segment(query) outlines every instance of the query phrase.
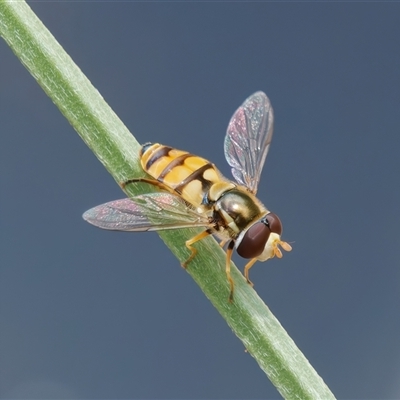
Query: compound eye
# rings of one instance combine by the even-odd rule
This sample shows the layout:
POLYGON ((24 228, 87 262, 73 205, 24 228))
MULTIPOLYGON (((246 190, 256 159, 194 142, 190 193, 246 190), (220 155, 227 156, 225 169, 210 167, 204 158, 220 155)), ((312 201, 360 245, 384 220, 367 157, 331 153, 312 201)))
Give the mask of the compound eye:
POLYGON ((282 234, 282 225, 280 220, 278 216, 272 213, 270 213, 265 216, 266 223, 269 227, 271 231, 272 232, 277 234, 280 235, 282 234))
POLYGON ((237 248, 237 252, 241 257, 249 259, 254 258, 260 255, 263 251, 270 235, 271 231, 268 225, 263 222, 257 222, 248 229, 244 235, 240 244, 237 248))

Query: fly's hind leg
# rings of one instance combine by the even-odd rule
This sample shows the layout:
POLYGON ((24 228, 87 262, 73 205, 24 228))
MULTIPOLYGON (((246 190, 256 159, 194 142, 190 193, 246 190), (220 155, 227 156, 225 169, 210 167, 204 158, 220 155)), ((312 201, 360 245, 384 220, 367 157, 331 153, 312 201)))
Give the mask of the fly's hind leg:
POLYGON ((157 187, 162 190, 167 191, 171 193, 176 194, 174 190, 158 180, 145 178, 133 178, 121 183, 120 182, 120 186, 123 190, 129 184, 134 183, 138 183, 138 182, 150 184, 157 187))
POLYGON ((212 234, 211 230, 208 229, 190 239, 185 242, 186 247, 191 251, 191 255, 189 257, 186 261, 182 263, 182 267, 186 269, 188 265, 193 259, 197 253, 197 249, 192 246, 195 243, 199 241, 212 234))

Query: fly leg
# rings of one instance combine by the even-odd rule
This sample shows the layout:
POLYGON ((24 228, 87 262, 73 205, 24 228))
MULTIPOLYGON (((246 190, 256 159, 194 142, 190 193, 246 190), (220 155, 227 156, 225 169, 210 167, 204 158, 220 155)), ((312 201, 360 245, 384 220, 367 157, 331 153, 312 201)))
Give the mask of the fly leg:
POLYGON ((231 259, 234 246, 235 242, 231 240, 228 245, 226 252, 226 274, 228 281, 230 285, 230 292, 228 300, 231 304, 233 302, 234 284, 233 280, 231 277, 230 271, 231 259))
MULTIPOLYGON (((194 258, 197 253, 197 249, 192 246, 192 245, 197 242, 214 233, 210 230, 206 230, 185 242, 187 249, 191 250, 191 254, 187 260, 181 265, 186 269, 190 261, 194 258)), ((230 273, 230 266, 232 254, 235 242, 232 239, 229 243, 226 253, 227 253, 226 262, 226 274, 230 287, 229 302, 233 302, 234 283, 230 273)), ((220 244, 221 248, 226 244, 227 240, 223 240, 220 244)))
POLYGON ((189 263, 190 263, 197 253, 197 249, 192 246, 192 245, 198 241, 199 241, 212 234, 211 230, 208 229, 190 239, 185 242, 186 247, 191 251, 191 255, 189 257, 186 261, 182 263, 182 267, 186 269, 189 263))
POLYGON ((247 263, 244 269, 244 275, 248 283, 252 286, 254 286, 254 284, 250 281, 249 276, 249 269, 254 265, 257 260, 257 258, 253 258, 247 263))
POLYGON ((140 182, 150 184, 157 187, 162 190, 167 191, 173 194, 176 194, 175 190, 174 190, 163 183, 157 180, 145 178, 133 178, 119 184, 123 190, 128 184, 140 182))
POLYGON ((225 240, 221 240, 221 243, 220 241, 219 245, 222 249, 230 239, 223 239, 225 240))

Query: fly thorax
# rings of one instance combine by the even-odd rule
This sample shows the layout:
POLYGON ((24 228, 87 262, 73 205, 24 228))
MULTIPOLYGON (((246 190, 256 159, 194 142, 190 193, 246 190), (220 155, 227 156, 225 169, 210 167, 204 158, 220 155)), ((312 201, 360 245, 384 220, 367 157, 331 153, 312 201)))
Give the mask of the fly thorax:
POLYGON ((235 183, 223 181, 219 181, 219 182, 214 183, 209 189, 207 196, 209 202, 215 202, 219 200, 224 194, 230 191, 236 187, 235 183))
POLYGON ((215 210, 219 214, 226 224, 228 229, 232 230, 236 237, 243 230, 256 218, 265 212, 254 196, 247 192, 238 188, 235 188, 222 194, 222 196, 216 201, 215 210))

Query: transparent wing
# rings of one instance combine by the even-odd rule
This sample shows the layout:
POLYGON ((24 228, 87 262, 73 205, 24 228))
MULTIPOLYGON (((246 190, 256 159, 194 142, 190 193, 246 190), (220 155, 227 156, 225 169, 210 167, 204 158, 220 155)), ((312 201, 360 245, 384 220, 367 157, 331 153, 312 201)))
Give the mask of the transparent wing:
POLYGON ((224 148, 226 160, 232 168, 232 174, 238 183, 247 187, 252 193, 256 194, 261 173, 271 142, 273 131, 273 110, 269 100, 265 93, 260 91, 253 94, 239 107, 232 117, 228 126, 227 133, 225 139, 224 148))
POLYGON ((207 227, 211 226, 207 216, 198 213, 183 200, 179 197, 168 193, 151 193, 109 202, 90 209, 83 214, 83 219, 95 226, 104 229, 123 231, 149 231, 173 229, 197 226, 207 227))

